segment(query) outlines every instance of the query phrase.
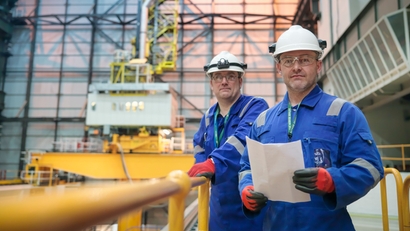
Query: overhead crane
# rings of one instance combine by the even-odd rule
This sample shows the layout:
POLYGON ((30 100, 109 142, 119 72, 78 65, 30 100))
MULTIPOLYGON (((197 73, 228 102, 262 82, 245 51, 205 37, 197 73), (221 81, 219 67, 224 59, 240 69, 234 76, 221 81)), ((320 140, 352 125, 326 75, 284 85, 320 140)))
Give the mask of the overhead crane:
POLYGON ((61 138, 54 142, 54 147, 52 151, 28 151, 26 155, 27 163, 24 174, 24 178, 37 184, 50 184, 51 175, 83 176, 98 179, 140 179, 161 177, 176 169, 187 171, 194 162, 191 145, 185 142, 184 117, 177 114, 178 106, 174 89, 167 83, 159 83, 154 80, 154 75, 175 69, 177 48, 178 1, 156 1, 146 0, 141 4, 140 27, 136 37, 130 41, 133 46, 132 51, 122 50, 116 50, 113 61, 110 65, 110 79, 105 82, 90 84, 88 91, 85 136, 76 138, 61 138))

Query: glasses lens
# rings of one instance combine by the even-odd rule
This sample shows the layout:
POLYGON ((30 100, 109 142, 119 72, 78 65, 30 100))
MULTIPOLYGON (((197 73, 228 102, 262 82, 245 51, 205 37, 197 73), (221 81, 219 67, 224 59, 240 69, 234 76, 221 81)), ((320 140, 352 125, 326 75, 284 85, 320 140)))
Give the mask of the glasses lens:
POLYGON ((212 80, 215 82, 222 82, 224 78, 228 81, 231 82, 235 81, 237 78, 238 77, 234 74, 229 74, 225 76, 223 76, 219 74, 215 74, 214 76, 213 74, 212 80))
POLYGON ((303 56, 296 57, 298 56, 292 57, 285 57, 282 59, 280 61, 281 64, 286 67, 292 67, 296 61, 298 62, 300 66, 307 66, 313 64, 314 60, 316 60, 314 57, 306 55, 303 55, 303 56))
POLYGON ((296 57, 294 58, 283 58, 281 61, 281 62, 285 67, 289 67, 293 66, 294 60, 295 62, 296 57))
POLYGON ((218 75, 213 75, 212 78, 212 80, 216 82, 220 82, 222 80, 222 76, 218 75))

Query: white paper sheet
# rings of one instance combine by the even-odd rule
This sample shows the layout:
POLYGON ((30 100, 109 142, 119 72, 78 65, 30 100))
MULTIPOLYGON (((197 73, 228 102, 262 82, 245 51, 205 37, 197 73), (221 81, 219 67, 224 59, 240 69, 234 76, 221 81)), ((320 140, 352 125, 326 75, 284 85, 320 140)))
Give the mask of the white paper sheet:
POLYGON ((295 189, 295 185, 292 180, 293 172, 296 170, 304 168, 304 159, 300 140, 298 141, 287 143, 275 143, 263 144, 247 137, 246 138, 249 158, 254 186, 255 191, 263 193, 268 199, 273 201, 300 202, 310 201, 310 194, 305 193, 295 189))

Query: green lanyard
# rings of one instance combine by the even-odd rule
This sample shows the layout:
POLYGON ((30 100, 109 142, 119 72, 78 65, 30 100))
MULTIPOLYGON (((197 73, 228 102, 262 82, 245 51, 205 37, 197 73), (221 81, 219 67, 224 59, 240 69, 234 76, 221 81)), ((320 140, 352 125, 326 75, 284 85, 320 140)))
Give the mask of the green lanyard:
POLYGON ((299 110, 300 102, 297 106, 294 118, 293 117, 293 122, 292 119, 292 115, 291 110, 292 112, 292 107, 289 101, 288 108, 288 133, 289 141, 292 137, 293 129, 294 129, 296 122, 297 114, 298 108, 299 110))
POLYGON ((218 149, 223 136, 227 121, 229 116, 229 111, 228 114, 225 116, 224 121, 224 126, 220 134, 218 136, 218 129, 217 118, 219 114, 219 108, 218 106, 214 115, 214 135, 215 147, 218 149))

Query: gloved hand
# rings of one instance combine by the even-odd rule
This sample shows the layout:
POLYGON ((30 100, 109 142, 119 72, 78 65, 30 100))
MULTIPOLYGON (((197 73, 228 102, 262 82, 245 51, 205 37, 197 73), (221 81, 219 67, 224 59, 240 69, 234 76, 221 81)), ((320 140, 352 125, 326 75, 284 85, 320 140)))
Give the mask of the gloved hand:
POLYGON ((248 185, 242 190, 241 195, 242 201, 245 207, 249 210, 253 212, 257 212, 259 211, 267 204, 268 198, 263 194, 259 192, 255 192, 254 190, 254 186, 250 185, 248 185))
POLYGON ((206 161, 199 163, 195 164, 188 172, 188 175, 191 177, 197 177, 204 176, 209 179, 214 175, 215 171, 215 167, 213 162, 211 159, 207 159, 206 161))
POLYGON ((324 195, 333 192, 335 188, 333 180, 331 176, 327 170, 323 168, 305 168, 307 169, 302 169, 294 171, 294 175, 292 178, 295 184, 295 188, 303 192, 313 194, 320 195, 324 195))

